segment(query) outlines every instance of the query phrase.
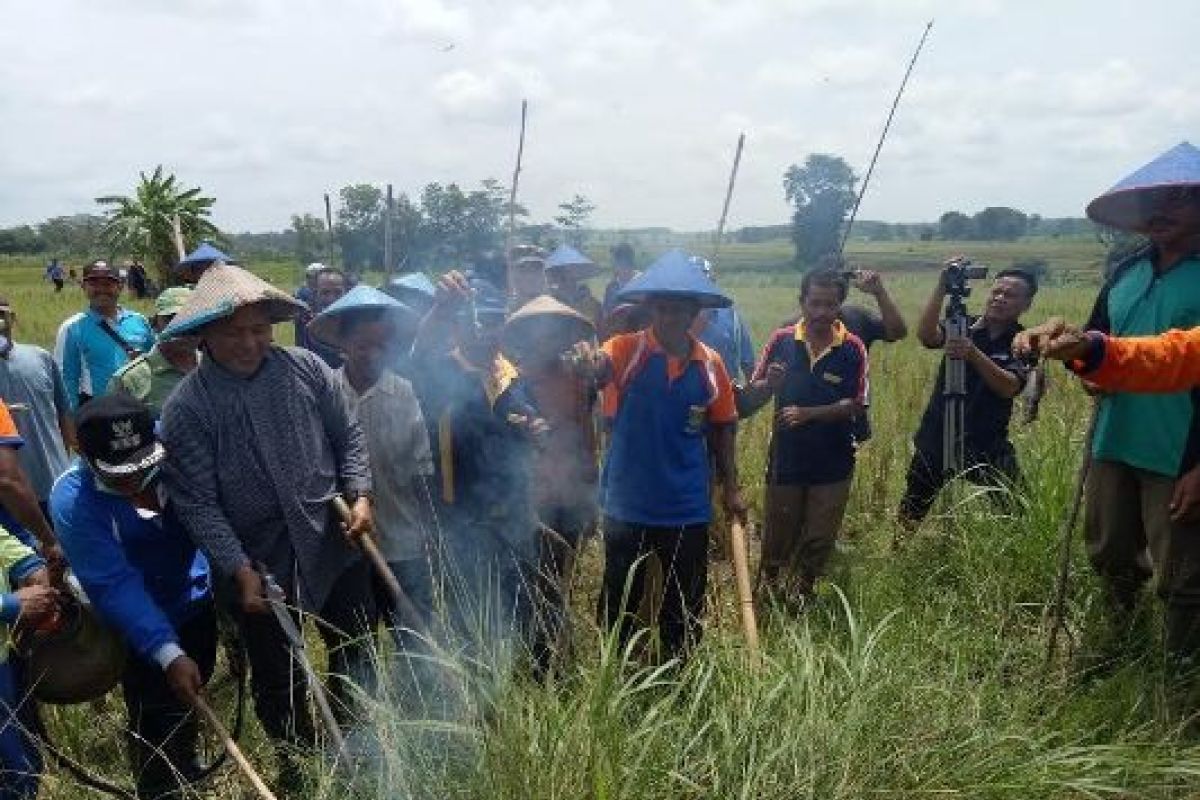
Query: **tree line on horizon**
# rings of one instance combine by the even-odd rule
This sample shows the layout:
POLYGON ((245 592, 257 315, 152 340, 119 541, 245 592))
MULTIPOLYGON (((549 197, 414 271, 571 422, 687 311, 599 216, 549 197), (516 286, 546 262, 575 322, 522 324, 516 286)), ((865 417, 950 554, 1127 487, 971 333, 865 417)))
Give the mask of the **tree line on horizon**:
MULTIPOLYGON (((472 189, 453 183, 430 183, 412 196, 402 192, 390 204, 393 264, 384 265, 384 232, 390 208, 383 188, 363 182, 342 187, 337 194, 332 237, 322 216, 306 212, 292 214, 287 230, 261 233, 226 233, 210 222, 214 199, 202 196, 199 188, 186 188, 159 167, 150 175, 143 173, 131 196, 96 198, 107 214, 85 213, 54 217, 37 224, 0 228, 0 254, 67 259, 134 257, 164 273, 177 258, 171 219, 178 216, 184 239, 193 244, 205 237, 244 259, 293 259, 299 263, 331 260, 353 270, 390 268, 408 270, 470 263, 485 253, 502 251, 510 212, 507 186, 488 178, 472 189)), ((812 154, 800 165, 790 165, 783 175, 784 194, 793 207, 791 224, 743 227, 726 234, 725 241, 744 243, 792 240, 797 266, 811 266, 824 255, 838 251, 860 180, 845 160, 835 155, 812 154)), ((992 206, 971 214, 949 209, 934 223, 896 223, 868 220, 854 222, 851 238, 861 241, 1011 241, 1027 236, 1096 237, 1107 244, 1107 233, 1085 218, 1046 218, 1009 207, 992 206)), ((564 242, 583 249, 590 239, 611 240, 613 234, 647 242, 670 243, 682 237, 667 227, 601 231, 588 226, 596 206, 584 195, 574 194, 549 222, 533 222, 526 207, 514 206, 515 240, 550 247, 564 242)), ((690 237, 711 239, 714 232, 696 232, 690 237)))

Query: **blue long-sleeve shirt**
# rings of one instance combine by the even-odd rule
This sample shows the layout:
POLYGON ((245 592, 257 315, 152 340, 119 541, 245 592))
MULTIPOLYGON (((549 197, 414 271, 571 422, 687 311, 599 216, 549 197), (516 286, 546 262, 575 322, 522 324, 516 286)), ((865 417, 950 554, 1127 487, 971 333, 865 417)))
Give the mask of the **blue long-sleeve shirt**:
MULTIPOLYGON (((62 361, 62 375, 72 412, 78 409, 81 375, 85 369, 90 378, 91 387, 96 394, 103 394, 113 374, 130 360, 129 354, 100 327, 104 318, 90 307, 68 328, 64 342, 62 361)), ((110 326, 127 344, 143 353, 148 352, 155 342, 155 335, 144 315, 120 307, 116 319, 109 321, 110 326)))
POLYGON ((119 631, 138 655, 166 667, 180 651, 176 627, 193 617, 211 599, 208 563, 169 509, 160 515, 137 509, 127 498, 103 490, 87 466, 77 463, 55 482, 49 501, 56 533, 74 572, 99 615, 119 631))

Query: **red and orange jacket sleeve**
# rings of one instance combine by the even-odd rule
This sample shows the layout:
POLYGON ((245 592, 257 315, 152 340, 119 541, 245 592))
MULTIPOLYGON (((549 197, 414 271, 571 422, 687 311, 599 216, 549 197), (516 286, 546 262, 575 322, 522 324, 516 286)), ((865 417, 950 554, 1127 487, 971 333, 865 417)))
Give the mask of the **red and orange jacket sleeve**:
POLYGON ((1071 367, 1083 377, 1103 389, 1114 391, 1152 393, 1171 393, 1189 390, 1200 385, 1200 327, 1186 330, 1173 329, 1155 336, 1121 338, 1089 334, 1093 339, 1093 354, 1084 362, 1078 362, 1071 367))

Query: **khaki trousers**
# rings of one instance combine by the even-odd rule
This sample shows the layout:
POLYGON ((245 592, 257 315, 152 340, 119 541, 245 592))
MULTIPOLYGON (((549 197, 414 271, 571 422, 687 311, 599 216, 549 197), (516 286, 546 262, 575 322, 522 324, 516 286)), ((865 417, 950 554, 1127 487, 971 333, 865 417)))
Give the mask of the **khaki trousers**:
POLYGON ((835 546, 849 496, 852 480, 848 478, 840 482, 816 485, 767 485, 765 523, 762 545, 762 570, 765 580, 773 581, 783 572, 810 584, 825 573, 826 564, 835 546))

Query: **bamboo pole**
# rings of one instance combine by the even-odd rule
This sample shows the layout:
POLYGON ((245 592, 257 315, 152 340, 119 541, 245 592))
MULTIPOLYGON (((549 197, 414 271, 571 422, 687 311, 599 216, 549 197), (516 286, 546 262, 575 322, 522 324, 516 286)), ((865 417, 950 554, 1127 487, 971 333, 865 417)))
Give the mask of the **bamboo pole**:
POLYGON ((728 181, 721 214, 717 227, 716 236, 712 253, 712 259, 715 267, 724 232, 733 193, 738 173, 745 140, 744 132, 739 134, 732 166, 728 181))
POLYGON ((179 216, 176 214, 172 216, 172 228, 173 238, 179 262, 182 262, 186 255, 186 250, 182 234, 179 216))
POLYGON ((192 702, 194 706, 214 729, 222 745, 262 800, 277 800, 276 796, 269 788, 244 754, 229 732, 211 707, 202 696, 197 695, 192 702))
POLYGON ((511 276, 511 251, 515 234, 516 200, 522 164, 525 139, 528 102, 523 99, 521 105, 520 129, 517 153, 510 189, 508 213, 508 221, 505 239, 506 288, 507 294, 512 296, 513 290, 511 276))
MULTIPOLYGON (((374 539, 369 536, 365 536, 359 539, 359 543, 369 562, 382 580, 397 609, 409 629, 427 638, 429 634, 422 617, 411 600, 404 591, 395 574, 386 561, 374 539)), ((338 515, 345 524, 349 525, 353 515, 349 505, 342 496, 335 496, 331 501, 338 515)))
POLYGON ((1083 502, 1087 480, 1092 464, 1092 441, 1099 410, 1099 402, 1093 399, 1093 406, 1084 437, 1082 459, 1078 469, 1071 503, 1060 533, 1060 546, 1057 577, 1049 614, 1050 627, 1043 669, 1048 669, 1055 658, 1059 631, 1065 629, 1064 621, 1067 589, 1069 585, 1070 567, 1074 532, 1083 502))
POLYGON ((734 570, 743 630, 752 660, 757 663, 760 656, 760 647, 757 622, 750 576, 747 540, 744 526, 735 518, 731 523, 729 547, 734 570))
POLYGON ((334 259, 334 237, 330 196, 325 192, 324 197, 325 214, 327 229, 327 252, 328 266, 335 266, 334 259))
POLYGON ((386 207, 384 222, 384 265, 385 281, 391 278, 394 268, 393 237, 393 226, 394 204, 393 186, 389 182, 386 189, 386 207))

